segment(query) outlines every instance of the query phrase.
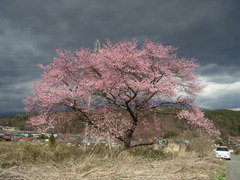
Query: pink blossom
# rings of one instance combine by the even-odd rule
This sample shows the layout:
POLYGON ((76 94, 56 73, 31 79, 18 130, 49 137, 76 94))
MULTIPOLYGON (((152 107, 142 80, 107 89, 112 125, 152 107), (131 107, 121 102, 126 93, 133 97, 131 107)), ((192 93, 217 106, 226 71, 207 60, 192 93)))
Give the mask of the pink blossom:
POLYGON ((220 136, 220 132, 215 128, 213 122, 208 119, 204 117, 204 113, 198 108, 196 107, 191 108, 193 109, 187 110, 183 110, 176 116, 181 119, 186 119, 188 123, 189 124, 193 126, 198 128, 202 128, 208 133, 213 136, 218 137, 220 136))

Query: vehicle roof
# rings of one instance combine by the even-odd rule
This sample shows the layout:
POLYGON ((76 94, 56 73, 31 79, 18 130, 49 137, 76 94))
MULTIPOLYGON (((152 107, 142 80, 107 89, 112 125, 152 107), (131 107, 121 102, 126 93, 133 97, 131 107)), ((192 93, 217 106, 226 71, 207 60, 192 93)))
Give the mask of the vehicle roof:
POLYGON ((220 147, 229 148, 226 146, 219 146, 216 148, 220 147))

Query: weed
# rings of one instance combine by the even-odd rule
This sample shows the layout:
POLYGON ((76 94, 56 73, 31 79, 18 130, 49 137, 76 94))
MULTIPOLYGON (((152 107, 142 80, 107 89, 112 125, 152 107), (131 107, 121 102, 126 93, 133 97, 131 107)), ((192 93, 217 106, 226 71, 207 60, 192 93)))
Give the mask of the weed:
POLYGON ((135 147, 127 150, 115 149, 113 148, 110 152, 109 149, 102 145, 89 146, 85 148, 77 146, 68 146, 65 144, 57 143, 53 146, 50 146, 49 143, 43 144, 36 144, 26 143, 18 144, 13 142, 8 144, 2 143, 0 147, 1 152, 0 157, 0 180, 1 178, 1 171, 11 175, 16 174, 27 179, 44 179, 48 180, 53 179, 67 179, 71 180, 80 179, 144 179, 162 179, 159 177, 163 177, 166 179, 181 179, 184 174, 185 179, 202 179, 200 178, 212 179, 219 177, 217 180, 221 180, 223 175, 219 176, 219 162, 218 159, 207 158, 203 159, 194 157, 187 156, 184 158, 180 158, 176 155, 173 159, 171 153, 166 153, 161 150, 155 150, 150 146, 135 147))
POLYGON ((219 176, 214 179, 215 180, 225 180, 226 178, 226 173, 224 169, 222 168, 220 168, 219 171, 219 176))

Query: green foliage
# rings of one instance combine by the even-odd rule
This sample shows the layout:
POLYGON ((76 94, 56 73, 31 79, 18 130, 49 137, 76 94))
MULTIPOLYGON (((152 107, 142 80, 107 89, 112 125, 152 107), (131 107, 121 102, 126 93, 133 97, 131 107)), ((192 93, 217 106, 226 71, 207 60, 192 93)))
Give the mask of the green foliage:
POLYGON ((219 171, 219 176, 213 180, 225 180, 226 178, 226 173, 224 168, 220 168, 219 171))

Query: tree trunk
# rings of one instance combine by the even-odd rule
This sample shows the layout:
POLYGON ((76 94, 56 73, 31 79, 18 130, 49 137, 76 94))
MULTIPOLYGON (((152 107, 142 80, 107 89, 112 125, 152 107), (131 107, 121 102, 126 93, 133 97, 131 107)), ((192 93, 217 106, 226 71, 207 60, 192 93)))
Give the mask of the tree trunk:
POLYGON ((131 148, 131 142, 133 134, 134 131, 131 129, 127 130, 127 131, 123 139, 122 140, 124 144, 124 148, 127 149, 131 148))

